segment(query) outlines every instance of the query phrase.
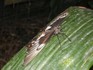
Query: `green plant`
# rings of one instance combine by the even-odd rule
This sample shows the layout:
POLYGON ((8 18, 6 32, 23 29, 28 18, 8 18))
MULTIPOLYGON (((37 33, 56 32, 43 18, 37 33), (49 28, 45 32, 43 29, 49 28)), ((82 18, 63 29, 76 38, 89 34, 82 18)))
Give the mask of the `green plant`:
POLYGON ((51 38, 45 46, 43 50, 26 66, 23 66, 24 59, 26 54, 26 47, 25 47, 19 51, 19 53, 12 58, 2 69, 3 70, 89 70, 90 68, 93 64, 93 11, 89 9, 78 7, 70 7, 70 8, 66 10, 69 14, 63 22, 59 22, 63 24, 60 25, 62 30, 61 32, 64 32, 68 37, 67 37, 63 34, 58 34, 59 40, 57 39, 56 35, 52 36, 51 38), (71 41, 68 40, 69 37, 70 39, 71 41), (60 45, 59 43, 60 40, 60 45))

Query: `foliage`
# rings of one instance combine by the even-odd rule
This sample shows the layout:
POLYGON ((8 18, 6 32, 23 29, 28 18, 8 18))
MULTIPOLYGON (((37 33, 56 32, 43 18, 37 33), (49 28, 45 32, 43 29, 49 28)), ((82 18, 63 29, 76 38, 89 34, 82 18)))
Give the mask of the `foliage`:
POLYGON ((77 7, 70 7, 70 8, 66 10, 69 14, 68 17, 65 18, 63 22, 59 22, 63 24, 61 24, 62 31, 60 32, 64 32, 68 37, 67 37, 63 34, 58 34, 59 40, 57 39, 56 35, 52 36, 51 38, 46 45, 42 51, 26 66, 23 66, 24 59, 26 54, 26 47, 25 47, 19 51, 20 52, 16 54, 2 69, 3 70, 89 70, 90 68, 93 64, 93 14, 92 16, 93 12, 93 11, 89 9, 77 7), (71 40, 70 42, 68 39, 68 38, 71 40), (59 43, 60 40, 60 45, 59 43))

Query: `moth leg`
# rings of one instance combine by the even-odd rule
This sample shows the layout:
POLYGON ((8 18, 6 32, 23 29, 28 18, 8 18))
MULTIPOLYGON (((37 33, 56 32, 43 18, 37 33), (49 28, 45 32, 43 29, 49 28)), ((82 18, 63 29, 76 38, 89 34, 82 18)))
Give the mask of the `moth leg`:
POLYGON ((60 45, 61 48, 61 43, 58 35, 57 33, 56 36, 60 45))
POLYGON ((68 37, 68 39, 71 43, 71 40, 61 28, 60 30, 60 34, 63 34, 67 39, 68 37))

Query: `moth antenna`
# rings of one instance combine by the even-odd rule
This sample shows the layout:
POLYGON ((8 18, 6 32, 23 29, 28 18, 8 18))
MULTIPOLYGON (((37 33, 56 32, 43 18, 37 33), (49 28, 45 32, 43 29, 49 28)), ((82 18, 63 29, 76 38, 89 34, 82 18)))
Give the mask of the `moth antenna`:
POLYGON ((56 36, 60 45, 61 48, 61 43, 59 38, 57 33, 56 36))

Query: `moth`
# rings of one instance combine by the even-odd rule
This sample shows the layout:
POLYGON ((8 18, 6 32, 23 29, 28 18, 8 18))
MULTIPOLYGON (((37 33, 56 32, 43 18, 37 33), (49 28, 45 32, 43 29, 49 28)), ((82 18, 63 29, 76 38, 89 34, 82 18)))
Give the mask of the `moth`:
POLYGON ((53 21, 48 24, 46 28, 42 31, 38 37, 34 39, 30 42, 29 43, 27 46, 27 54, 24 60, 24 61, 23 65, 27 65, 36 55, 40 52, 48 41, 51 37, 53 35, 60 33, 60 25, 63 20, 67 15, 68 17, 68 12, 64 12, 64 13, 59 14, 53 21))

